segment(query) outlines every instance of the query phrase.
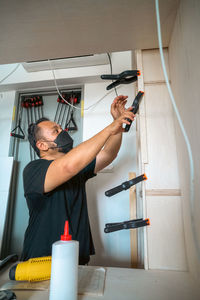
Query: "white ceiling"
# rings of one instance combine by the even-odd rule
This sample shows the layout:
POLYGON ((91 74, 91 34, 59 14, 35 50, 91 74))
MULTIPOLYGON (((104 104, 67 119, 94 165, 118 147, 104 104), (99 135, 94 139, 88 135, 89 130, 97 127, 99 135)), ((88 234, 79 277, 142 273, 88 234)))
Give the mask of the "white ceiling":
MULTIPOLYGON (((55 58, 68 57, 89 54, 129 50, 137 48, 155 48, 158 46, 157 37, 154 0, 32 0, 0 0, 0 64, 55 58)), ((168 46, 179 2, 179 0, 160 0, 160 13, 164 46, 168 46)))

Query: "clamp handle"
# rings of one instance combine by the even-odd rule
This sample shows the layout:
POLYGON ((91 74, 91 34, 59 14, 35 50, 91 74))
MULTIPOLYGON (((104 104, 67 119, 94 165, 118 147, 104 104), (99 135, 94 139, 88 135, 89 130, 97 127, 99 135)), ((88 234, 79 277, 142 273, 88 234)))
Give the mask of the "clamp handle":
POLYGON ((24 137, 26 136, 22 135, 11 132, 10 135, 10 136, 22 139, 26 138, 24 137))
MULTIPOLYGON (((136 114, 139 108, 139 106, 141 99, 144 94, 144 92, 143 91, 139 91, 134 100, 132 105, 132 109, 131 111, 135 114, 136 114)), ((128 132, 131 126, 132 122, 133 121, 127 118, 125 119, 127 120, 131 123, 130 124, 126 124, 126 125, 124 129, 125 129, 125 132, 128 132)))

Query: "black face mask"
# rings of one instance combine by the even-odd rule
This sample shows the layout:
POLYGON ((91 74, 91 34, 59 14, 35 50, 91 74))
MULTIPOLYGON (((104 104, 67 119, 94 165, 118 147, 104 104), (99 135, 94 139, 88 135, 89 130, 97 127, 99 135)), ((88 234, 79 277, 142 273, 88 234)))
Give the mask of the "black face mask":
POLYGON ((68 152, 73 148, 73 140, 68 133, 64 130, 62 130, 58 135, 56 139, 54 141, 57 145, 58 146, 54 148, 59 148, 59 152, 67 153, 68 152))

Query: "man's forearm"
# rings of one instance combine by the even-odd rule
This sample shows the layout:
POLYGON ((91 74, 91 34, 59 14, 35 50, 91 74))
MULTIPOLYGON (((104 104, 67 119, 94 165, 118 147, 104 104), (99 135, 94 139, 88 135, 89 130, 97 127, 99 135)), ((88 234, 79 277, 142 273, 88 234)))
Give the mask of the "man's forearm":
POLYGON ((122 133, 119 133, 114 136, 110 136, 107 140, 104 147, 99 153, 96 158, 96 162, 95 171, 96 173, 103 169, 111 163, 116 157, 119 151, 121 145, 122 137, 122 133))
POLYGON ((115 159, 118 153, 121 146, 122 138, 122 133, 118 133, 118 134, 114 136, 114 135, 109 137, 103 149, 107 154, 108 157, 111 163, 114 159, 115 159))

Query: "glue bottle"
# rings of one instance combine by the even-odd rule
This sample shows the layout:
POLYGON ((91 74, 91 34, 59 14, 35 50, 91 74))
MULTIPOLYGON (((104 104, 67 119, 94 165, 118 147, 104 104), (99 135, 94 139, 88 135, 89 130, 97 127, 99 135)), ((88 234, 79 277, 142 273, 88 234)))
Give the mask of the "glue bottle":
POLYGON ((69 233, 69 226, 68 221, 65 221, 64 233, 65 234, 61 235, 61 240, 56 242, 52 245, 52 259, 51 272, 50 287, 50 291, 49 300, 77 300, 78 290, 78 262, 79 242, 72 240, 72 236, 69 233))

